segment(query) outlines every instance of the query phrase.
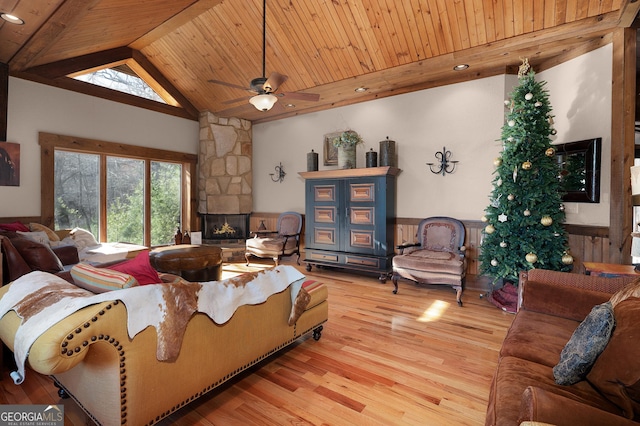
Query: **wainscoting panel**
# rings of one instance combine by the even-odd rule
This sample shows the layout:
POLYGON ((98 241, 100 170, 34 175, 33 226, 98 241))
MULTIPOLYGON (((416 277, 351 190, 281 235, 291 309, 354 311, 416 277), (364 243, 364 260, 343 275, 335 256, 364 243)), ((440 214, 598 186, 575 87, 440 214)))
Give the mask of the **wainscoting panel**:
MULTIPOLYGON (((584 273, 583 262, 603 262, 608 263, 610 246, 609 231, 608 227, 573 225, 565 225, 568 235, 569 248, 574 260, 573 273, 584 273)), ((468 263, 467 274, 472 275, 479 275, 479 255, 482 239, 482 231, 485 225, 482 221, 463 221, 466 232, 465 244, 468 263)), ((395 247, 402 244, 411 243, 416 241, 417 228, 421 218, 397 218, 395 223, 394 238, 395 247)), ((250 223, 250 230, 257 230, 262 219, 267 229, 275 230, 278 214, 274 213, 252 213, 250 223)), ((627 264, 631 262, 629 253, 628 258, 627 264)))

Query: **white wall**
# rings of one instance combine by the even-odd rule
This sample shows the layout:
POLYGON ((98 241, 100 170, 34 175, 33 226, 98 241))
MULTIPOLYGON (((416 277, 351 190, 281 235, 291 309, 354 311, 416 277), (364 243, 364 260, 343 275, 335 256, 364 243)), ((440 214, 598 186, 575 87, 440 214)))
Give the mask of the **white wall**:
MULTIPOLYGON (((322 143, 324 134, 349 128, 361 133, 366 145, 358 148, 358 167, 365 166, 365 152, 372 148, 379 152, 379 142, 387 136, 396 141, 401 172, 398 178, 397 216, 418 218, 434 215, 448 215, 468 220, 479 220, 489 202, 494 160, 500 153, 500 136, 505 114, 504 101, 518 80, 515 76, 498 76, 381 99, 253 126, 254 184, 254 212, 280 212, 286 210, 304 211, 304 182, 297 172, 306 170, 306 153, 313 149, 320 154, 320 169, 335 168, 322 166, 322 143), (452 159, 460 161, 455 173, 445 176, 431 174, 425 162, 436 162, 434 154, 444 147, 453 152, 452 159), (272 183, 268 175, 280 161, 288 174, 283 183, 272 183)), ((567 142, 601 136, 604 142, 602 163, 603 171, 601 202, 597 204, 568 203, 567 223, 608 226, 610 173, 611 45, 602 48, 538 74, 538 80, 546 80, 558 133, 553 143, 567 142)))
MULTIPOLYGON (((496 76, 367 102, 253 126, 253 171, 254 212, 304 211, 304 182, 297 172, 306 171, 306 155, 312 148, 320 154, 320 169, 334 168, 322 166, 323 134, 348 129, 356 130, 364 137, 365 145, 358 147, 358 167, 364 167, 366 150, 379 151, 379 142, 387 136, 396 141, 399 161, 397 216, 418 218, 434 215, 449 215, 468 220, 480 220, 489 201, 494 159, 500 152, 500 133, 504 118, 504 100, 518 80, 513 76, 496 76), (444 176, 432 174, 425 163, 436 161, 434 154, 444 146, 453 152, 452 159, 460 161, 454 174, 444 176), (272 183, 269 174, 281 161, 287 174, 283 183, 272 183)), ((0 187, 0 216, 36 216, 40 214, 40 152, 37 140, 39 131, 194 153, 198 153, 198 122, 187 120, 10 77, 9 84, 8 141, 21 143, 21 187, 0 187)), ((554 141, 560 143, 596 137, 603 137, 601 200, 599 204, 567 203, 567 223, 609 226, 609 218, 612 49, 609 45, 538 74, 538 79, 546 81, 558 133, 554 141)))
POLYGON ((357 166, 365 166, 365 153, 371 148, 379 152, 379 142, 388 137, 396 142, 398 166, 402 171, 397 180, 397 217, 423 217, 444 214, 477 221, 482 215, 490 192, 494 158, 498 155, 500 130, 503 121, 505 76, 498 76, 406 94, 257 125, 253 127, 254 179, 254 211, 277 212, 288 209, 304 212, 304 181, 296 173, 306 170, 306 153, 313 149, 320 154, 320 169, 336 168, 322 166, 323 134, 348 129, 356 130, 364 139, 366 143, 358 148, 357 166), (444 147, 452 152, 452 159, 459 161, 455 173, 444 176, 432 174, 426 163, 438 161, 433 155, 444 147), (280 160, 288 174, 282 184, 270 182, 268 174, 280 160))
POLYGON ((0 217, 23 216, 40 216, 40 147, 38 143, 38 132, 46 132, 183 152, 191 154, 198 154, 198 122, 155 112, 20 79, 10 77, 9 85, 7 141, 20 143, 21 168, 20 187, 0 187, 0 217))
POLYGON ((567 223, 608 226, 610 221, 609 213, 610 205, 611 143, 612 73, 612 45, 610 44, 538 74, 539 79, 547 82, 546 87, 549 91, 549 100, 553 109, 555 125, 557 133, 553 143, 562 143, 602 137, 602 146, 600 196, 600 203, 565 203, 567 223))

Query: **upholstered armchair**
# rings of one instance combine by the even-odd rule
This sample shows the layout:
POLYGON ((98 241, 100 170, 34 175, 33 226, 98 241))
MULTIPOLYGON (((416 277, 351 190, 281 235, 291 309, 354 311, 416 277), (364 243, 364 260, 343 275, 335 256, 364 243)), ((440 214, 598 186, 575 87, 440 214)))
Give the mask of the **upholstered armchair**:
POLYGON ((419 224, 415 243, 399 246, 399 254, 394 257, 392 263, 393 272, 392 279, 394 286, 393 294, 398 292, 398 278, 402 277, 423 284, 440 284, 449 285, 456 290, 456 300, 459 306, 462 306, 461 296, 463 290, 466 272, 466 263, 464 242, 465 238, 465 229, 463 223, 456 219, 447 217, 430 217, 422 220, 419 224))
POLYGON ((267 233, 263 232, 257 232, 254 237, 246 240, 246 247, 245 256, 247 266, 249 263, 249 259, 251 255, 262 258, 272 258, 277 266, 282 257, 297 254, 297 262, 299 265, 300 253, 300 237, 302 226, 302 218, 301 214, 294 212, 285 212, 279 215, 277 222, 277 228, 276 232, 267 233))

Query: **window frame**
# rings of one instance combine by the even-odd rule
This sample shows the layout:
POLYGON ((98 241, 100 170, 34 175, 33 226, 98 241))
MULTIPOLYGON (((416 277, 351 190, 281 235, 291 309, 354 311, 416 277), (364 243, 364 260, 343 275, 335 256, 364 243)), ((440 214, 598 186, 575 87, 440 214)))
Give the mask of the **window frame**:
MULTIPOLYGON (((197 218, 197 187, 196 183, 198 155, 173 151, 157 149, 119 143, 39 132, 39 143, 41 147, 41 206, 42 222, 45 226, 54 227, 55 200, 54 196, 55 150, 60 150, 100 155, 100 240, 104 242, 106 235, 106 156, 115 156, 145 160, 145 194, 150 194, 151 161, 178 163, 182 165, 182 215, 180 227, 191 232, 200 230, 200 224, 197 218)), ((145 196, 144 245, 149 247, 151 239, 150 228, 151 201, 149 196, 145 196)))

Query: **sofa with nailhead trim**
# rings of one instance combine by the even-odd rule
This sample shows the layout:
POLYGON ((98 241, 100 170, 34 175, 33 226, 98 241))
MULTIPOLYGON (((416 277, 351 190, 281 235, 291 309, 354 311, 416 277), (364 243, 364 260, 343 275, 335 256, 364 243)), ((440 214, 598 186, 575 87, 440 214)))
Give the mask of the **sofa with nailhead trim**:
MULTIPOLYGON (((315 341, 319 339, 323 324, 328 318, 327 288, 322 283, 306 279, 301 288, 306 289, 306 300, 297 310, 299 297, 292 303, 291 286, 270 296, 263 303, 239 306, 230 319, 222 324, 215 323, 208 315, 197 311, 188 319, 177 358, 171 361, 157 361, 158 336, 153 326, 147 327, 130 339, 128 332, 128 316, 125 304, 116 299, 84 307, 61 319, 37 338, 29 350, 26 366, 42 374, 50 375, 58 388, 60 396, 73 398, 92 420, 101 425, 152 425, 304 336, 312 334, 315 341), (291 319, 296 308, 296 317, 291 319)), ((11 309, 0 320, 0 339, 13 351, 13 342, 22 319, 11 309)), ((15 282, 0 288, 0 300, 6 293, 15 282)), ((27 370, 25 380, 30 380, 27 370)))

